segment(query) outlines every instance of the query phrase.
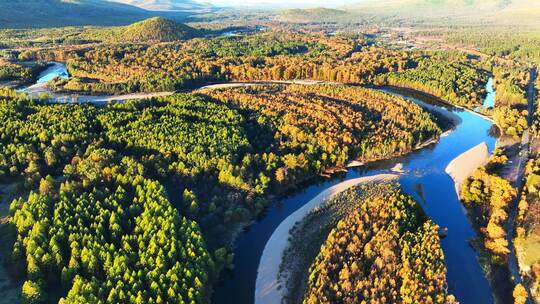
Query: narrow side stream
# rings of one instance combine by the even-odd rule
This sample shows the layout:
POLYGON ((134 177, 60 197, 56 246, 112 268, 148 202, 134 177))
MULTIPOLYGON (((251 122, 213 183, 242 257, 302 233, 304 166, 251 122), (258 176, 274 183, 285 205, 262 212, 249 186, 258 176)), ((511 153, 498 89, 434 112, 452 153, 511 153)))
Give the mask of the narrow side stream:
POLYGON ((490 77, 486 85, 487 94, 483 104, 484 108, 494 107, 495 101, 496 93, 493 86, 494 82, 493 77, 490 77))

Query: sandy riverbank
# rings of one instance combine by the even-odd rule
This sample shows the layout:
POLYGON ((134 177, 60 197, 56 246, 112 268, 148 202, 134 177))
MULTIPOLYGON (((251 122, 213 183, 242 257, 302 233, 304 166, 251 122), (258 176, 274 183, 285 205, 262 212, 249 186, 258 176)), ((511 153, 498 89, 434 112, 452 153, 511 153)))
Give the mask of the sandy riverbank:
POLYGON ((490 156, 487 145, 484 141, 476 146, 461 154, 450 162, 444 171, 451 176, 454 181, 456 190, 459 198, 459 190, 464 181, 478 168, 486 164, 490 156))
POLYGON ((354 186, 361 184, 375 182, 387 182, 398 178, 397 174, 378 174, 380 175, 369 176, 348 180, 327 189, 322 192, 288 217, 277 227, 266 244, 260 259, 257 275, 255 293, 255 304, 261 304, 280 303, 283 296, 284 290, 279 288, 278 280, 279 268, 286 247, 287 249, 289 233, 296 223, 303 219, 311 210, 324 204, 335 195, 354 186))

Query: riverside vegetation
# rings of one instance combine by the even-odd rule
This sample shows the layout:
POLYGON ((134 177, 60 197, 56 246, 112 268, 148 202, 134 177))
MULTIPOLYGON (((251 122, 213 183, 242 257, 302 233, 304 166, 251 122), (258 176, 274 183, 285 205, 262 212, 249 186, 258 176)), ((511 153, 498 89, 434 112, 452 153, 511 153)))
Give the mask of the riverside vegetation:
POLYGON ((447 293, 446 278, 446 268, 438 234, 438 227, 426 218, 418 204, 410 197, 403 193, 397 185, 384 185, 368 190, 371 196, 363 197, 359 188, 342 193, 336 200, 343 200, 357 206, 337 222, 320 248, 320 252, 311 266, 304 303, 334 303, 338 301, 344 303, 386 303, 390 302, 411 303, 423 302, 428 303, 455 303, 455 298, 447 293))
MULTIPOLYGON (((48 84, 53 91, 83 93, 117 94, 187 90, 212 82, 237 81, 261 81, 307 79, 366 85, 372 84, 397 86, 402 88, 418 90, 434 96, 452 104, 473 109, 481 106, 485 90, 485 85, 489 74, 493 75, 497 92, 496 106, 493 112, 497 122, 508 136, 520 136, 523 131, 522 123, 526 114, 524 107, 526 103, 525 90, 528 74, 521 64, 473 57, 455 52, 432 52, 391 50, 374 45, 370 39, 362 35, 343 35, 329 36, 313 33, 301 33, 289 30, 277 29, 235 37, 214 37, 207 30, 187 28, 180 24, 160 18, 155 18, 124 27, 110 29, 85 29, 68 36, 63 32, 53 32, 50 39, 75 36, 84 44, 57 49, 37 49, 7 52, 5 56, 22 60, 66 62, 71 78, 67 80, 57 79, 48 84), (143 43, 121 43, 117 41, 139 41, 143 43), (101 44, 88 44, 92 38, 101 44), (205 33, 210 36, 190 39, 205 33)), ((11 38, 13 45, 29 43, 11 38)), ((8 40, 15 33, 3 32, 8 40)))
MULTIPOLYGON (((207 37, 188 39, 209 32, 203 29, 187 28, 181 24, 159 18, 155 18, 124 27, 109 29, 69 29, 42 34, 52 41, 59 41, 65 48, 12 50, 3 54, 12 60, 53 60, 66 62, 71 76, 70 80, 59 80, 50 84, 54 90, 114 94, 182 90, 213 81, 236 81, 308 79, 357 84, 369 84, 394 85, 426 92, 454 104, 473 108, 482 104, 488 72, 494 75, 499 103, 522 103, 528 74, 517 64, 467 56, 456 52, 432 52, 391 50, 374 45, 372 40, 363 35, 340 35, 332 36, 278 29, 234 37, 215 37, 208 33, 207 37), (65 37, 78 37, 80 46, 67 41, 65 37), (92 41, 106 44, 87 44, 92 41), (132 36, 136 32, 145 37, 132 36), (142 43, 124 43, 128 40, 142 43)), ((24 36, 24 32, 5 31, 0 34, 15 47, 32 43, 17 37, 24 36)))
POLYGON ((461 190, 461 199, 472 212, 472 216, 476 218, 475 223, 479 225, 484 241, 484 246, 492 255, 493 261, 497 263, 504 263, 506 257, 510 252, 506 238, 506 233, 503 225, 508 218, 508 207, 513 198, 517 195, 516 191, 508 181, 497 175, 496 171, 508 161, 507 157, 500 148, 493 153, 486 166, 478 169, 463 184, 461 190))
MULTIPOLYGON (((40 60, 53 60, 66 62, 71 76, 70 80, 51 84, 58 90, 96 92, 112 94, 179 90, 210 81, 241 81, 309 79, 358 84, 372 84, 377 78, 379 83, 384 84, 386 79, 393 79, 399 75, 379 76, 386 73, 399 73, 411 70, 403 76, 425 77, 436 70, 440 76, 426 82, 425 89, 441 98, 452 97, 447 101, 458 104, 465 104, 465 97, 477 105, 481 102, 487 77, 482 71, 478 60, 457 54, 394 51, 375 46, 369 39, 362 35, 348 35, 327 36, 313 33, 309 34, 285 30, 272 30, 267 32, 235 37, 207 37, 157 44, 148 43, 134 44, 121 44, 113 43, 56 49, 14 51, 8 54, 13 58, 40 60)), ((167 31, 162 34, 158 32, 147 36, 156 37, 167 37, 167 31)), ((159 28, 154 22, 148 21, 145 27, 159 28)), ((413 81, 406 80, 406 86, 415 88, 413 81)))
POLYGON ((538 244, 540 240, 540 228, 538 224, 540 221, 540 199, 538 195, 538 188, 540 184, 540 160, 536 157, 535 159, 531 159, 527 164, 525 172, 525 184, 518 207, 518 210, 516 234, 514 242, 521 271, 524 275, 524 281, 536 302, 540 300, 540 257, 538 254, 538 244))
POLYGON ((533 140, 531 156, 525 168, 524 185, 518 206, 518 211, 516 219, 516 232, 514 240, 515 247, 520 269, 524 280, 523 284, 526 288, 520 287, 521 294, 528 295, 527 291, 528 289, 535 302, 540 302, 540 258, 538 245, 540 241, 540 198, 538 190, 540 186, 540 160, 538 154, 537 142, 539 137, 539 123, 540 95, 538 95, 540 87, 540 79, 537 78, 536 87, 536 96, 535 111, 533 117, 533 122, 531 128, 531 133, 533 140))

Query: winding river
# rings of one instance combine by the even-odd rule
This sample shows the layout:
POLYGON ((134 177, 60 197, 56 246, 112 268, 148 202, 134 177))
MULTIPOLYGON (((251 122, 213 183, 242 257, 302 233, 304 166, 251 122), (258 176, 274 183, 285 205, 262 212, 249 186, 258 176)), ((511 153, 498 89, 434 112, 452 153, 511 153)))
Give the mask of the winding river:
MULTIPOLYGON (((477 255, 467 241, 476 235, 456 194, 453 180, 445 173, 445 169, 451 160, 480 143, 485 142, 491 152, 494 148, 496 139, 488 133, 493 124, 488 120, 468 111, 447 107, 447 109, 459 117, 461 121, 453 131, 444 136, 437 142, 403 157, 387 161, 382 161, 351 169, 330 179, 321 179, 312 182, 301 190, 284 198, 278 203, 268 208, 257 221, 238 237, 235 244, 234 271, 215 289, 214 302, 220 304, 230 303, 241 304, 253 304, 256 277, 260 258, 265 245, 272 234, 282 221, 321 192, 346 180, 384 173, 392 173, 391 168, 398 164, 402 164, 404 173, 400 175, 399 182, 404 190, 415 198, 436 224, 448 228, 448 236, 441 240, 448 272, 447 279, 450 293, 454 294, 461 303, 472 304, 493 303, 490 287, 477 260, 477 255)), ((33 94, 45 90, 43 83, 55 77, 68 77, 66 66, 55 63, 40 75, 38 83, 23 90, 33 94)), ((124 95, 116 98, 97 96, 87 96, 83 101, 98 103, 105 101, 118 101, 132 98, 136 95, 124 95)), ((485 106, 492 106, 493 95, 492 80, 489 81, 485 106)), ((56 95, 55 100, 67 100, 68 96, 56 95)), ((143 98, 153 96, 144 94, 143 98)), ((399 94, 386 90, 392 94, 399 94)))
MULTIPOLYGON (((493 303, 491 289, 477 260, 477 256, 468 241, 477 235, 474 231, 457 196, 453 180, 444 170, 451 160, 482 142, 486 143, 490 152, 494 149, 496 140, 489 131, 493 125, 490 121, 474 113, 451 107, 445 107, 459 117, 461 121, 453 131, 442 137, 438 142, 400 158, 371 164, 358 168, 350 169, 345 173, 331 179, 321 180, 310 185, 298 192, 282 199, 279 203, 271 207, 236 240, 234 251, 234 270, 215 291, 214 303, 223 304, 227 303, 250 304, 254 302, 255 285, 260 258, 266 243, 278 225, 290 215, 323 191, 344 181, 360 177, 392 172, 391 168, 398 164, 402 163, 404 172, 398 180, 404 191, 413 196, 420 204, 433 221, 442 227, 448 227, 448 235, 441 241, 448 272, 447 277, 449 291, 462 303, 467 304, 493 303)), ((391 94, 400 95, 395 92, 387 90, 391 94)), ((489 100, 484 104, 489 106, 489 100)), ((413 97, 402 96, 409 99, 413 97)), ((281 302, 276 298, 276 303, 281 302)))

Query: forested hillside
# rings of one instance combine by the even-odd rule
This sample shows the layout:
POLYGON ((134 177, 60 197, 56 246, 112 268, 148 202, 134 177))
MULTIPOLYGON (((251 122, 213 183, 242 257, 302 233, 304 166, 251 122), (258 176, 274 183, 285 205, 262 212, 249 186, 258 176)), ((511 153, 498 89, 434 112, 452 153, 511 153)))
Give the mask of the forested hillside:
POLYGON ((192 38, 200 34, 195 29, 180 23, 162 18, 156 17, 158 18, 153 18, 128 26, 122 34, 122 41, 130 41, 134 42, 149 41, 157 41, 162 42, 173 41, 192 38))
POLYGON ((152 16, 152 13, 136 7, 102 0, 76 0, 72 1, 50 0, 11 0, 0 2, 0 28, 52 27, 74 25, 123 25, 152 16))

